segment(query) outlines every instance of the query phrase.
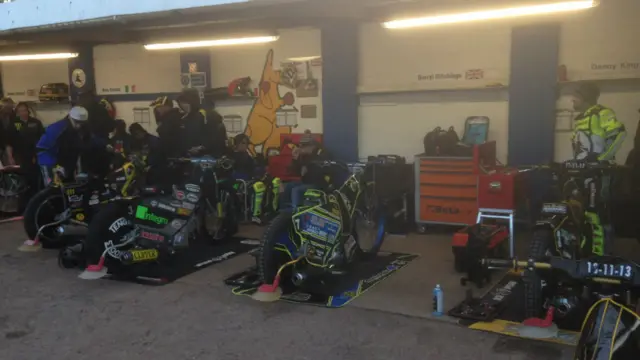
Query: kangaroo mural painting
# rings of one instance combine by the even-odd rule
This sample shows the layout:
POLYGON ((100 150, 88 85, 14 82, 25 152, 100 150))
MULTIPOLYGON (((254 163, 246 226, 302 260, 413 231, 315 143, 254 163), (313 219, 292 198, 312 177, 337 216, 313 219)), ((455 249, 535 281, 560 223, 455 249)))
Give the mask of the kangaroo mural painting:
POLYGON ((271 149, 279 149, 280 145, 280 134, 291 134, 293 126, 277 126, 277 112, 284 106, 292 105, 295 99, 293 93, 289 92, 280 97, 279 86, 284 84, 281 71, 273 68, 273 59, 274 53, 271 49, 267 54, 265 63, 260 81, 258 85, 258 97, 255 101, 247 119, 247 124, 244 133, 249 137, 250 141, 249 151, 253 155, 260 153, 266 156, 271 149))

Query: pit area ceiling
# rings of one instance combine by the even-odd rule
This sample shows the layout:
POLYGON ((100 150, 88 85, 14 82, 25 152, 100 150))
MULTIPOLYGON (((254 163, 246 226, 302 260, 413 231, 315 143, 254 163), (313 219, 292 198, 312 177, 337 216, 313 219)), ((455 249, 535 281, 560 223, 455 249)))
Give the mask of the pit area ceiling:
POLYGON ((252 0, 245 3, 186 9, 162 12, 120 16, 31 28, 27 28, 0 32, 0 52, 4 54, 34 50, 70 48, 84 43, 98 44, 161 41, 168 39, 187 39, 191 40, 243 36, 273 32, 277 29, 307 26, 319 26, 332 18, 347 18, 356 22, 388 20, 392 18, 416 16, 433 13, 465 10, 469 11, 502 5, 519 5, 551 1, 535 0, 526 1, 518 0, 252 0))

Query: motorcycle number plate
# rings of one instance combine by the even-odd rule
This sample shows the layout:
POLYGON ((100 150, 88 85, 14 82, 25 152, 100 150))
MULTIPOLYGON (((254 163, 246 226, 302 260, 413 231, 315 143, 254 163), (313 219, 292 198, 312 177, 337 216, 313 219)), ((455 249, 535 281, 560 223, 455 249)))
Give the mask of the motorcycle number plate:
POLYGON ((567 204, 557 203, 545 203, 542 208, 542 212, 544 213, 551 214, 558 214, 563 215, 568 213, 568 209, 567 204))
POLYGON ((153 260, 157 259, 159 255, 158 251, 154 249, 151 249, 147 250, 133 250, 130 252, 132 256, 134 262, 153 260))
POLYGON ((313 213, 306 213, 298 217, 299 223, 298 227, 301 232, 322 241, 333 242, 337 239, 340 231, 340 223, 332 219, 313 213))
POLYGON ((635 266, 627 263, 616 263, 618 264, 595 261, 583 261, 580 265, 580 272, 583 277, 595 277, 625 280, 630 280, 634 278, 635 274, 635 266))

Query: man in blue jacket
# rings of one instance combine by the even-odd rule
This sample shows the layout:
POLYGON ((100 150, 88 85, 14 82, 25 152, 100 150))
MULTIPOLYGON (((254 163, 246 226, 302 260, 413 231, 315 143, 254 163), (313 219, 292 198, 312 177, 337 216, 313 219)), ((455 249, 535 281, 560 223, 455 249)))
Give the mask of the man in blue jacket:
POLYGON ((111 150, 109 145, 101 138, 92 135, 87 125, 89 116, 86 109, 79 106, 74 106, 69 112, 68 116, 63 119, 56 122, 47 127, 44 134, 36 145, 38 162, 41 169, 45 186, 51 182, 53 173, 52 172, 54 167, 59 166, 63 169, 66 177, 72 177, 76 171, 80 156, 85 152, 100 149, 106 149, 111 150))

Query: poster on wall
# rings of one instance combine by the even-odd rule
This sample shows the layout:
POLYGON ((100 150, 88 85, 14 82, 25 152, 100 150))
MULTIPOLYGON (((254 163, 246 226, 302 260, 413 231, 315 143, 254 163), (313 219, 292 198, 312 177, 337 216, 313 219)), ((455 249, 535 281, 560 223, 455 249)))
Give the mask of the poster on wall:
POLYGON ((283 76, 284 82, 296 91, 296 96, 299 98, 313 98, 319 96, 319 80, 313 75, 316 73, 321 73, 320 67, 322 63, 320 57, 303 61, 293 61, 281 63, 281 69, 283 76))

